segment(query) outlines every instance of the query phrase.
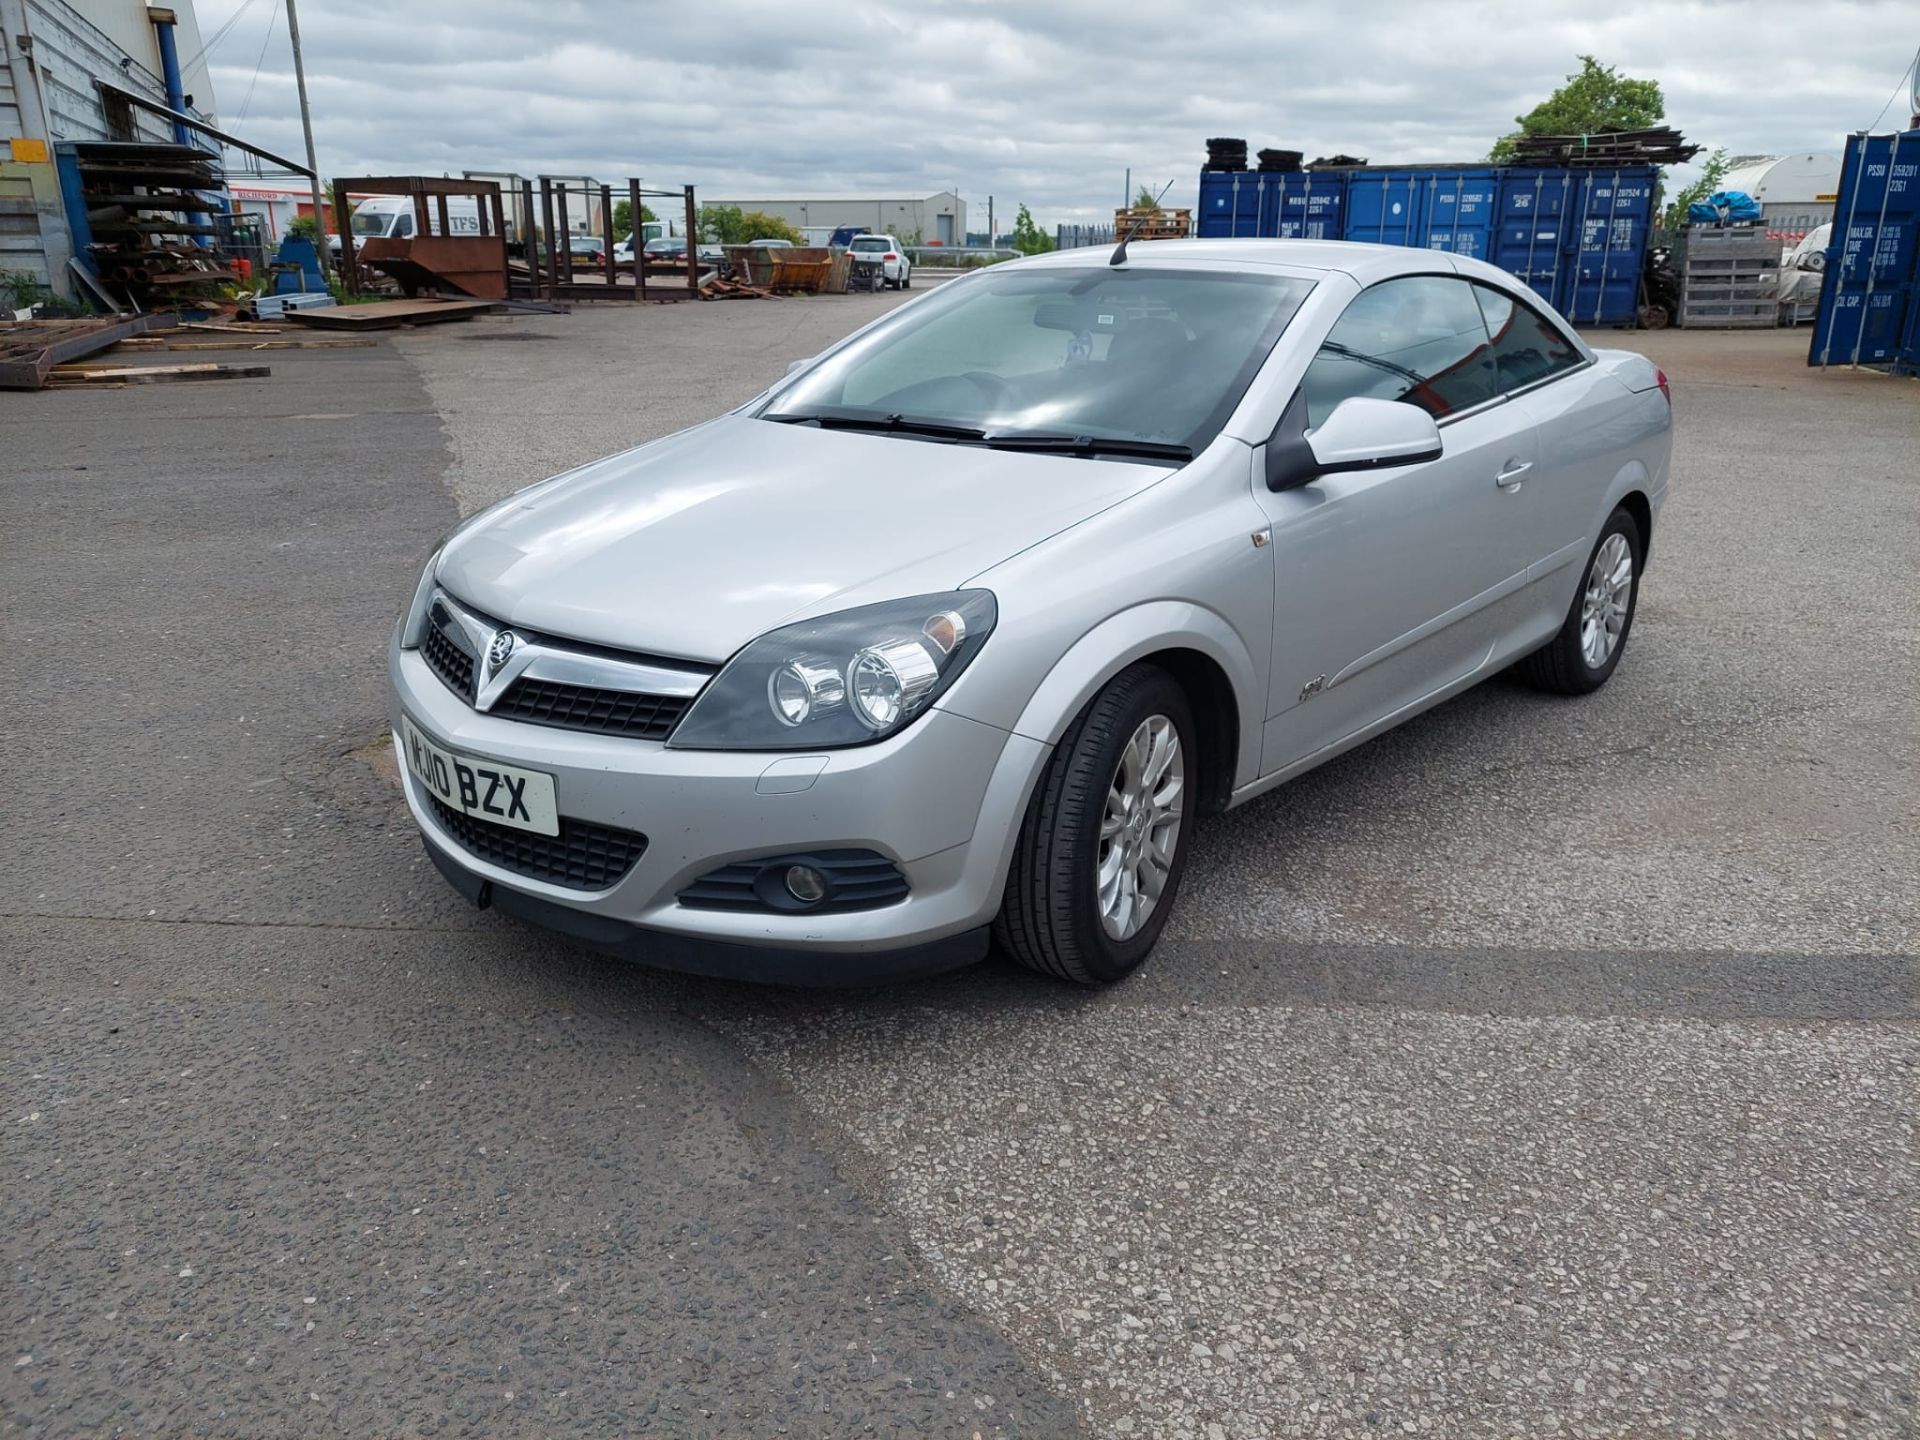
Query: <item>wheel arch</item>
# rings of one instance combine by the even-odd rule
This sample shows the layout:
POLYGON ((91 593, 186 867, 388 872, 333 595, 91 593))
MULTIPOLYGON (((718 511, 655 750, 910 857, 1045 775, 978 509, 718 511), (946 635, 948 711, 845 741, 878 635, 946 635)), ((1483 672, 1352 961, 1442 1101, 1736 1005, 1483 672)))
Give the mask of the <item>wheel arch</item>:
POLYGON ((1138 606, 1113 616, 1082 636, 1050 670, 1013 726, 1015 732, 1053 745, 1086 705, 1120 672, 1137 663, 1153 663, 1171 674, 1187 694, 1199 731, 1202 762, 1201 803, 1208 812, 1224 808, 1234 788, 1251 780, 1257 771, 1265 670, 1226 620, 1214 611, 1185 602, 1160 601, 1138 606))

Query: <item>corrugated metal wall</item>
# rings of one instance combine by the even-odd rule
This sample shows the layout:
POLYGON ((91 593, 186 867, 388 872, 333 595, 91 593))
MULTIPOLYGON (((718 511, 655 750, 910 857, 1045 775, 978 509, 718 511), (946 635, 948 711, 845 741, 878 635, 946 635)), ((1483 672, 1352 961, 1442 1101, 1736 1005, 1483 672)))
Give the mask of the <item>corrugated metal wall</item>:
POLYGON ((172 143, 170 122, 128 106, 122 116, 109 115, 94 82, 97 78, 165 103, 164 83, 63 0, 0 0, 0 269, 21 272, 65 295, 73 293, 65 262, 72 254, 52 152, 52 142, 120 140, 172 143))

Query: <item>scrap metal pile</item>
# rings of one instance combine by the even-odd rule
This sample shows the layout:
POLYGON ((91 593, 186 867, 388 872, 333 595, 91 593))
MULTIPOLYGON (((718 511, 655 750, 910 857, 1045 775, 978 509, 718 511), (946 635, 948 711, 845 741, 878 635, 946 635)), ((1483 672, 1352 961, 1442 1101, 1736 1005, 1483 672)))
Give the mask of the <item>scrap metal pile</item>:
POLYGON ((184 293, 234 282, 239 277, 226 254, 200 243, 221 234, 211 221, 209 201, 193 191, 224 189, 217 156, 188 145, 89 143, 75 147, 91 238, 88 257, 99 279, 146 309, 184 293))

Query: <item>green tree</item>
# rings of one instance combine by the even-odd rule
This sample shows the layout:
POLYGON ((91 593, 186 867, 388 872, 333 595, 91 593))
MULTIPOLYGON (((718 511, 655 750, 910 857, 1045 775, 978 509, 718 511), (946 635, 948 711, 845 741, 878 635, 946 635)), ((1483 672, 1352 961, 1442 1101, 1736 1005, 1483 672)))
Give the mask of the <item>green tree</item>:
POLYGON ((1142 184, 1133 203, 1133 209, 1157 212, 1162 208, 1158 198, 1147 184, 1142 184))
POLYGON ((1726 150, 1722 147, 1714 150, 1702 164, 1701 174, 1690 184, 1675 193, 1663 213, 1659 227, 1671 237, 1686 228, 1688 207, 1718 190, 1730 167, 1726 150))
POLYGON ((1033 219, 1027 206, 1023 203, 1019 207, 1011 233, 1011 241, 1013 248, 1023 255, 1034 255, 1049 252, 1056 248, 1056 241, 1039 228, 1033 219))
MULTIPOLYGON (((631 200, 620 200, 614 206, 613 227, 617 238, 623 238, 633 230, 631 200)), ((657 217, 643 201, 641 208, 642 223, 657 221, 657 217)))
POLYGON ((742 245, 761 239, 784 239, 796 245, 804 243, 803 235, 786 221, 763 212, 742 212, 739 206, 702 206, 697 217, 701 241, 726 245, 742 245))
POLYGON ((1658 81, 1632 79, 1589 55, 1581 55, 1581 69, 1526 115, 1515 117, 1520 130, 1502 137, 1493 147, 1488 159, 1501 164, 1512 159, 1515 140, 1523 135, 1580 135, 1603 131, 1642 129, 1658 124, 1664 115, 1664 101, 1658 81))
POLYGON ((287 226, 287 237, 305 239, 312 241, 318 239, 318 226, 314 217, 308 213, 296 216, 287 226))

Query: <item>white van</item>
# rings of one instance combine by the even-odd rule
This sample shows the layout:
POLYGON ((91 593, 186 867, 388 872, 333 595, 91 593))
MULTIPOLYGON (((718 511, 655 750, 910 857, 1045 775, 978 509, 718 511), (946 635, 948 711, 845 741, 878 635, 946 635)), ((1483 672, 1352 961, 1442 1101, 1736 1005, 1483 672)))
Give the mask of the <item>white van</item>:
MULTIPOLYGON (((370 238, 407 238, 415 235, 417 223, 413 198, 405 196, 371 196, 354 204, 350 223, 356 246, 370 238)), ((481 234, 481 224, 477 197, 471 196, 448 196, 446 200, 449 226, 446 233, 455 236, 481 234)), ((428 234, 441 234, 438 197, 428 197, 428 234)), ((342 250, 340 236, 329 235, 329 248, 337 258, 342 250)))

